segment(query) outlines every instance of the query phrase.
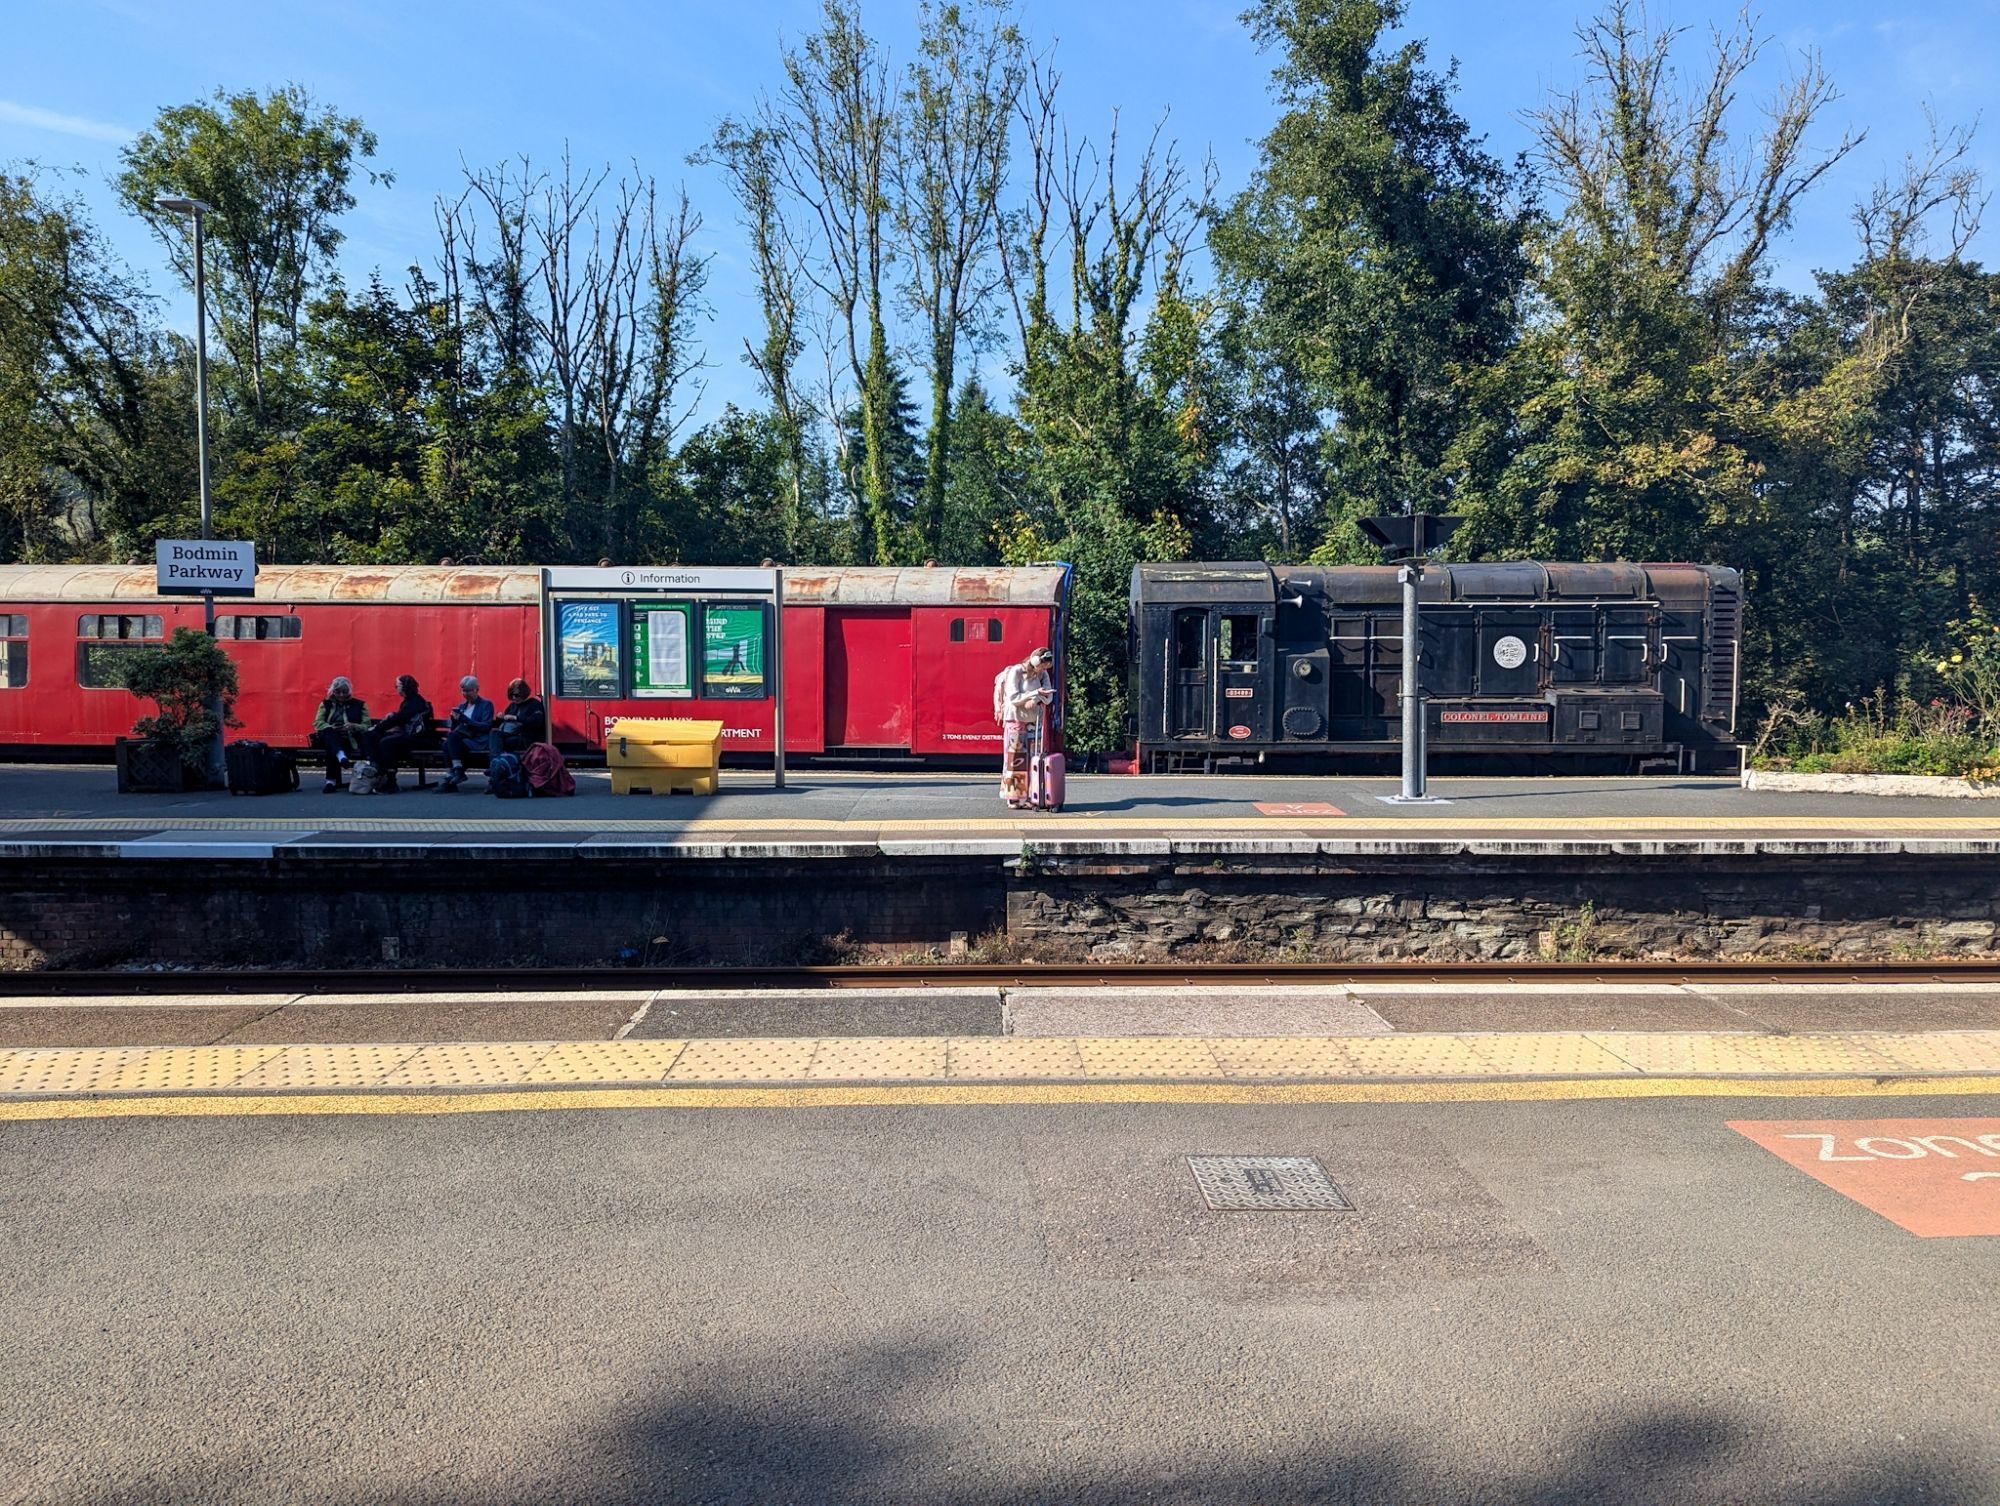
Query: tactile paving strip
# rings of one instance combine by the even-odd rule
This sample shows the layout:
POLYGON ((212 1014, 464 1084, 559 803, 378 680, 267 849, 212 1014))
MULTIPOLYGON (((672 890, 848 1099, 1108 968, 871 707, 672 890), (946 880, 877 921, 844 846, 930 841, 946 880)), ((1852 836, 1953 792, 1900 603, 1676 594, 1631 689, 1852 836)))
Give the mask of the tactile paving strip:
POLYGON ((821 1040, 805 1075, 812 1080, 943 1080, 947 1073, 948 1044, 944 1038, 889 1037, 821 1040))
POLYGON ((473 1043, 426 1045, 382 1080, 384 1087, 478 1087, 503 1086, 523 1080, 554 1047, 554 1043, 473 1043))
POLYGON ((1342 1042, 1343 1053, 1349 1058, 1349 1074, 1362 1077, 1442 1077, 1494 1075, 1493 1067, 1456 1036, 1411 1034, 1404 1036, 1385 1036, 1355 1038, 1342 1042))
POLYGON ((710 1039, 690 1041, 665 1077, 670 1082, 754 1081, 759 1082, 801 1080, 806 1076, 818 1044, 816 1040, 788 1038, 763 1039, 710 1039))
POLYGON ((404 1062, 425 1048, 417 1044, 391 1045, 305 1045, 285 1047, 275 1058, 238 1078, 233 1086, 284 1089, 378 1086, 404 1062))
POLYGON ((1574 1034, 1556 1033, 1523 1033, 1473 1036, 1465 1044, 1498 1075, 1551 1076, 1635 1075, 1638 1069, 1591 1040, 1574 1034))
POLYGON ((1347 1075, 1353 1064, 1342 1043, 1337 1040, 1287 1037, 1213 1039, 1208 1043, 1222 1072, 1233 1079, 1272 1079, 1347 1075))
POLYGON ((1660 1075, 1753 1074, 1772 1070, 1746 1046, 1756 1037, 1742 1033, 1633 1032, 1592 1034, 1587 1038, 1644 1073, 1660 1075))
POLYGON ((1082 1058, 1075 1039, 1056 1037, 968 1037, 952 1039, 949 1048, 947 1071, 949 1078, 972 1080, 1029 1079, 1074 1079, 1082 1076, 1082 1058))
POLYGON ((275 1045, 153 1048, 136 1053, 131 1060, 108 1072, 98 1083, 97 1092, 211 1091, 234 1086, 241 1077, 267 1063, 285 1048, 275 1045))
POLYGON ((1221 1075, 1221 1068, 1208 1041, 1185 1038, 1086 1038, 1078 1041, 1084 1076, 1091 1079, 1214 1078, 1221 1075))
POLYGON ((1928 1034, 1884 1033, 1855 1036, 1856 1042, 1906 1070, 1947 1073, 2000 1071, 2000 1031, 1971 1031, 1928 1034))
POLYGON ((536 1084, 579 1083, 654 1082, 663 1080, 687 1043, 676 1040, 627 1040, 604 1042, 572 1042, 557 1045, 520 1078, 520 1082, 536 1084))
POLYGON ((32 1048, 0 1051, 0 1094, 86 1094, 103 1090, 102 1083, 143 1053, 139 1050, 116 1048, 32 1048))

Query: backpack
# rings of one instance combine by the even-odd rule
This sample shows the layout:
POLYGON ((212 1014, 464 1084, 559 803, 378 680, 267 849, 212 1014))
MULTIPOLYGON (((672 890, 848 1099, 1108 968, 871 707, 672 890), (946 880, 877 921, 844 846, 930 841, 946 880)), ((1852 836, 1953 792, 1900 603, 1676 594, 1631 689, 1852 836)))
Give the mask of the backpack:
POLYGON ((365 760, 361 760, 353 765, 349 773, 348 782, 350 794, 367 795, 377 793, 380 782, 380 771, 375 763, 365 760))
POLYGON ((487 773, 487 788, 490 793, 501 799, 527 798, 531 793, 520 759, 516 754, 502 752, 492 756, 487 773))
POLYGON ((536 796, 567 796, 575 794, 576 786, 574 779, 567 770, 564 758, 556 748, 546 743, 537 743, 528 747, 521 756, 525 777, 532 794, 536 796))
POLYGON ((240 740, 228 744, 225 757, 229 790, 234 795, 260 795, 292 792, 300 787, 300 779, 295 761, 291 754, 254 740, 240 740))

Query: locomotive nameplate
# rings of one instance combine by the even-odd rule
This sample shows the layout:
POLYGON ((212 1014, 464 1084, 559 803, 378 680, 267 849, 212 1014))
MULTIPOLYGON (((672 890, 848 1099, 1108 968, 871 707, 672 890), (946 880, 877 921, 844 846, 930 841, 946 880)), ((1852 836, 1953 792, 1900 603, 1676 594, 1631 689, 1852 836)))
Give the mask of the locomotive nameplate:
POLYGON ((1225 697, 1232 699, 1250 699, 1254 697, 1255 691, 1253 687, 1227 687, 1225 691, 1225 697))
POLYGON ((1499 708, 1464 710, 1446 710, 1440 712, 1439 720, 1444 723, 1533 723, 1549 721, 1550 711, 1545 707, 1527 708, 1499 708))

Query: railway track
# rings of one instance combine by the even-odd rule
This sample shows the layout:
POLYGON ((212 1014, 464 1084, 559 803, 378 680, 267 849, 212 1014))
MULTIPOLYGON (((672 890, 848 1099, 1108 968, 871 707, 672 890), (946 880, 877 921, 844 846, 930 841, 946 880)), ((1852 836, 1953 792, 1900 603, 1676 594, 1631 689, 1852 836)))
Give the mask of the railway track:
POLYGON ((1699 961, 1293 963, 889 964, 876 965, 634 967, 523 969, 74 970, 0 972, 0 997, 266 993, 345 994, 453 993, 534 994, 562 990, 813 990, 993 987, 1190 987, 1327 986, 1347 983, 1569 984, 1819 983, 1829 985, 2000 982, 2000 958, 1909 962, 1699 961))

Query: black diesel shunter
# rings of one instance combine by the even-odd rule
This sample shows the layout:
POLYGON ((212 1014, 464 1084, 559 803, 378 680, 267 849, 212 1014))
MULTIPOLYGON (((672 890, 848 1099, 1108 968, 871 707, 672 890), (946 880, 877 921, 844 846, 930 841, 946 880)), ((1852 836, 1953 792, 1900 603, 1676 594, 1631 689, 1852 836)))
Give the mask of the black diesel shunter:
MULTIPOLYGON (((1431 753, 1436 763, 1490 769, 1552 769, 1563 764, 1689 772, 1734 767, 1741 591, 1739 572, 1718 566, 1510 562, 1427 566, 1422 583, 1423 676, 1431 753)), ((1130 599, 1130 673, 1139 769, 1148 772, 1396 752, 1400 743, 1401 591, 1395 567, 1286 566, 1251 563, 1141 564, 1134 569, 1130 599)))

